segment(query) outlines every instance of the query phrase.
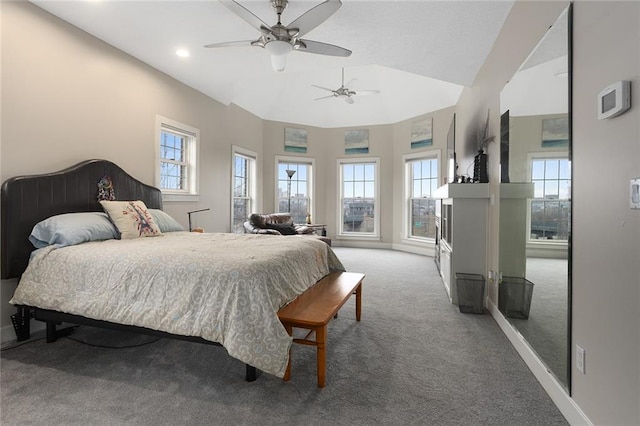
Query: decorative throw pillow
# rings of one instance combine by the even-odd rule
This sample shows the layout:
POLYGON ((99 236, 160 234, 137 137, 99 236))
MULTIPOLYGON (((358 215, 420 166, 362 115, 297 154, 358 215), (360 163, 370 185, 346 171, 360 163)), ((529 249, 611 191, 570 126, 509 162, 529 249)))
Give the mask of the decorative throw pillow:
POLYGON ((265 226, 268 229, 272 229, 276 230, 282 234, 283 235, 295 235, 296 231, 294 227, 291 223, 266 223, 265 226))
POLYGON ((121 239, 131 239, 133 238, 162 235, 161 231, 143 202, 139 200, 135 201, 99 201, 103 208, 118 229, 121 235, 121 239))

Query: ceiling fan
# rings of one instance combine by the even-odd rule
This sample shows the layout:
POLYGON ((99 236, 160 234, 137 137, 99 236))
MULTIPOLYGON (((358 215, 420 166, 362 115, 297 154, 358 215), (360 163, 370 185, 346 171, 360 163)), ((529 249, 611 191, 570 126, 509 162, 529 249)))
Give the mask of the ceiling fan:
POLYGON ((277 24, 270 26, 246 8, 234 0, 220 0, 220 2, 260 32, 259 38, 255 40, 215 43, 204 45, 208 48, 254 46, 265 48, 271 55, 272 66, 275 71, 283 71, 286 65, 287 54, 293 50, 317 54, 348 57, 352 52, 347 49, 334 45, 300 38, 305 34, 316 27, 327 19, 340 8, 342 4, 341 0, 327 0, 310 9, 286 26, 281 23, 281 15, 288 4, 288 0, 269 0, 277 14, 277 24))
MULTIPOLYGON (((378 94, 380 92, 377 90, 362 90, 354 91, 345 86, 344 79, 344 68, 342 68, 342 82, 341 86, 337 89, 331 89, 315 85, 311 86, 327 91, 332 92, 332 94, 324 97, 316 98, 315 100, 325 99, 334 97, 344 99, 346 103, 353 104, 354 102, 353 96, 357 96, 378 94)), ((349 83, 350 83, 356 79, 352 79, 349 83)))

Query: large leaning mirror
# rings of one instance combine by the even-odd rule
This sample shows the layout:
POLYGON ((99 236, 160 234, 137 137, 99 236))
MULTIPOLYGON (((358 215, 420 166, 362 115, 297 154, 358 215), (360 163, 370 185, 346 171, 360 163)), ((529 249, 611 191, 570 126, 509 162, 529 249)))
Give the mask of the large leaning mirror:
POLYGON ((571 194, 570 131, 570 63, 569 46, 570 6, 561 15, 501 92, 501 159, 499 260, 501 277, 499 288, 499 309, 525 339, 541 360, 564 387, 569 388, 569 339, 571 194))

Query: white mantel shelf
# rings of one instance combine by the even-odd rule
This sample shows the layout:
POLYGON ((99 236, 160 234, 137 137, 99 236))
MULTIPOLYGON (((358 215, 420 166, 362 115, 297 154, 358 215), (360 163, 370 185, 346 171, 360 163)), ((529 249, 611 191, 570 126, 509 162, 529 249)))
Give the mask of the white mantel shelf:
POLYGON ((489 183, 453 183, 451 184, 446 184, 436 189, 434 194, 434 198, 442 199, 455 198, 489 198, 490 196, 489 183))

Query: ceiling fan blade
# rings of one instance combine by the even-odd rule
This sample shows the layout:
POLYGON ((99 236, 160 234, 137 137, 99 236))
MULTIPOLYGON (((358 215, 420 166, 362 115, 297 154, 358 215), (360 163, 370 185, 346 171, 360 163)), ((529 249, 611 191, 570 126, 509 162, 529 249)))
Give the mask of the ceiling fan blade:
POLYGON ((206 48, 233 47, 244 47, 246 46, 251 47, 254 42, 254 41, 250 40, 247 40, 243 41, 223 42, 217 43, 213 43, 205 45, 203 46, 206 48))
POLYGON ((346 97, 345 99, 345 103, 346 102, 350 104, 354 104, 354 99, 351 97, 346 97))
POLYGON ((366 95, 371 95, 378 94, 381 92, 378 90, 356 90, 355 93, 355 95, 361 96, 366 95))
POLYGON ((326 96, 314 99, 314 100, 318 100, 332 98, 336 96, 333 95, 328 95, 330 96, 326 96))
POLYGON ((311 84, 313 85, 311 86, 327 91, 334 92, 334 90, 329 88, 319 86, 311 84))
POLYGON ((352 52, 350 50, 337 46, 325 43, 309 40, 304 40, 300 39, 301 44, 299 46, 296 50, 303 52, 326 55, 347 57, 351 55, 352 52))
POLYGON ((327 19, 341 7, 342 3, 340 0, 327 0, 309 10, 300 16, 288 25, 288 28, 297 28, 299 31, 298 35, 301 36, 309 32, 327 19))
POLYGON ((272 27, 263 21, 258 17, 250 11, 240 4, 233 0, 220 0, 220 4, 221 3, 238 16, 260 32, 263 32, 263 28, 265 29, 269 29, 272 27))

